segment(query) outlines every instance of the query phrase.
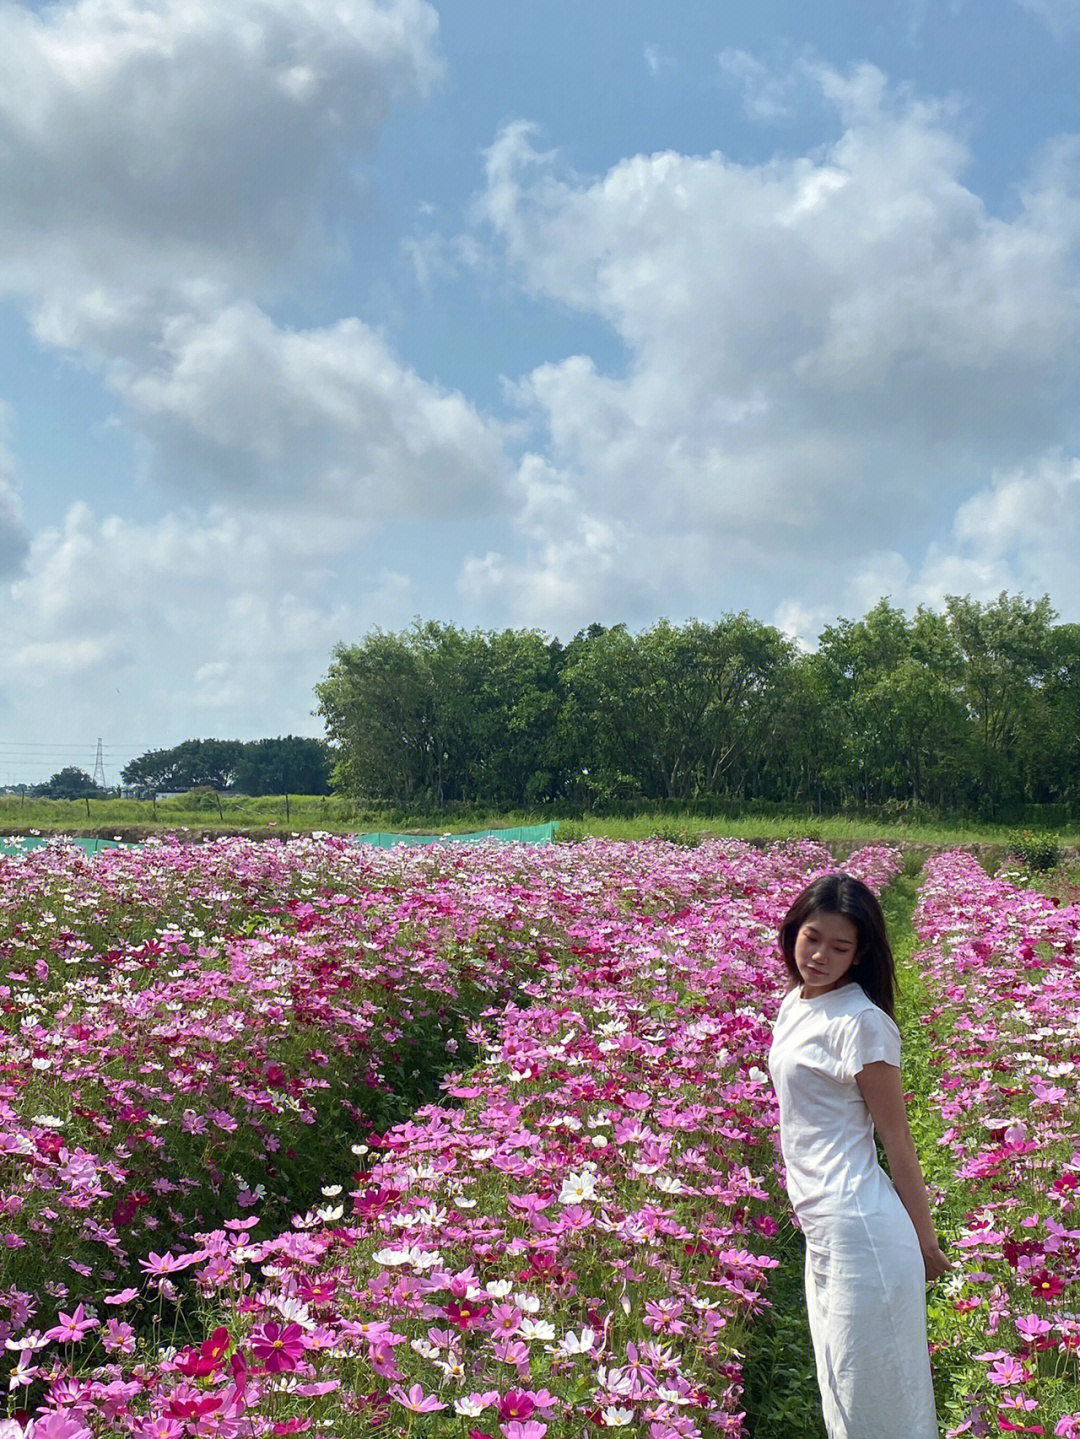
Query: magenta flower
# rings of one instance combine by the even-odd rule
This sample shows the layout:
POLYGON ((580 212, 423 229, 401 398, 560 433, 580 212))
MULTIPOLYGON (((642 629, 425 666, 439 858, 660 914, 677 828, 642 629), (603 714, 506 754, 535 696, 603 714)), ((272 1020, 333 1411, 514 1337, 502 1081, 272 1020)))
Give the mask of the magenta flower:
POLYGON ((508 1439, 543 1439, 547 1432, 547 1425, 536 1421, 523 1421, 514 1420, 500 1425, 501 1433, 508 1439))
POLYGON ((250 1337, 252 1352, 256 1358, 262 1361, 267 1371, 273 1373, 294 1369, 304 1352, 303 1331, 297 1323, 290 1323, 283 1326, 274 1321, 268 1321, 252 1330, 250 1337))

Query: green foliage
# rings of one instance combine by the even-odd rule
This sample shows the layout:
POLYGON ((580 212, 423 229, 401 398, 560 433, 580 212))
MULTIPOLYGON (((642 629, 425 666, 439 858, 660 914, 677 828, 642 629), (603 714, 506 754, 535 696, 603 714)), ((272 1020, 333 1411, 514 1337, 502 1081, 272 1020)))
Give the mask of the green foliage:
POLYGON ((788 1222, 773 1244, 772 1252, 781 1264, 769 1273, 768 1294, 771 1307, 755 1321, 752 1340, 744 1359, 744 1400, 754 1439, 826 1439, 812 1345, 806 1313, 803 1271, 805 1248, 801 1234, 788 1222))
POLYGON ((172 748, 150 750, 125 765, 121 775, 126 784, 153 792, 186 792, 205 789, 220 791, 232 788, 248 795, 328 794, 332 759, 328 745, 321 739, 291 736, 247 742, 235 740, 187 740, 172 748))
POLYGON ((533 630, 473 631, 419 619, 400 635, 374 630, 358 643, 338 646, 316 695, 336 757, 334 788, 362 803, 400 806, 404 812, 461 805, 493 809, 551 807, 624 817, 670 807, 720 819, 763 805, 762 814, 857 813, 911 827, 953 816, 976 816, 985 823, 1029 824, 1040 807, 1056 806, 1053 824, 1070 824, 1080 779, 1080 625, 1057 625, 1049 601, 1002 594, 991 604, 951 595, 940 613, 921 607, 910 617, 884 599, 859 620, 841 619, 823 629, 816 652, 802 654, 788 637, 742 613, 675 625, 664 618, 634 635, 624 625, 590 625, 564 645, 533 630))
POLYGON ((584 824, 579 821, 568 820, 559 822, 556 832, 556 842, 570 844, 582 842, 586 833, 584 824))
POLYGON ((1041 872, 1055 868, 1061 860, 1061 849, 1058 837, 1052 833, 1023 829, 1010 834, 1006 840, 1007 853, 1015 857, 1028 871, 1041 872))
POLYGON ((75 799, 100 796, 102 792, 90 775, 80 768, 69 766, 52 775, 48 781, 35 787, 32 792, 35 796, 54 799, 75 799))
POLYGON ((204 786, 217 790, 228 788, 233 779, 243 751, 242 741, 202 740, 186 740, 173 748, 151 750, 131 761, 120 771, 125 784, 154 791, 181 792, 204 786))
POLYGON ((241 793, 253 796, 291 794, 315 795, 329 793, 332 758, 329 747, 322 739, 288 736, 244 743, 232 786, 241 793))

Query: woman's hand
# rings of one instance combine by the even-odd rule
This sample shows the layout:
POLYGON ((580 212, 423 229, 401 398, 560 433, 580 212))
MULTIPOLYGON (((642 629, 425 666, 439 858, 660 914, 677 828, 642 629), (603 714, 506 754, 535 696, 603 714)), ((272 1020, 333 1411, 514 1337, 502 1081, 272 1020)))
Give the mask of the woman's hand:
POLYGON ((941 1249, 940 1245, 936 1240, 933 1244, 922 1249, 925 1269, 926 1282, 932 1282, 940 1278, 952 1269, 952 1265, 941 1249))

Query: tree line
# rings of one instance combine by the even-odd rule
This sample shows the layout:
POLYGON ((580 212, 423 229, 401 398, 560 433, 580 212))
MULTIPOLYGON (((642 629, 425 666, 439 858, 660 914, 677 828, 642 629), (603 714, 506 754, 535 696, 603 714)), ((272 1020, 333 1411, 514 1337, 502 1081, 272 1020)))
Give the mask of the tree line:
POLYGON ((254 796, 273 794, 324 794, 329 792, 332 757, 325 741, 314 738, 290 736, 249 741, 206 739, 189 739, 171 748, 153 749, 129 762, 120 772, 126 785, 157 792, 181 792, 204 786, 254 796))
MULTIPOLYGON (((249 741, 208 739, 188 739, 173 747, 151 749, 129 762, 120 772, 125 786, 149 794, 185 792, 202 787, 254 796, 290 794, 329 794, 333 755, 324 739, 290 736, 249 741)), ((59 799, 104 797, 111 791, 98 785, 84 769, 68 765, 28 792, 34 796, 59 799)))
POLYGON ((456 802, 501 809, 563 804, 601 809, 650 801, 745 803, 753 799, 835 811, 860 806, 923 807, 997 818, 1024 804, 1072 805, 1080 777, 1080 625, 1059 624, 1049 601, 1004 593, 990 603, 949 595, 941 611, 920 606, 911 617, 884 598, 860 620, 839 619, 820 633, 817 649, 807 653, 782 632, 743 613, 676 625, 663 620, 635 634, 624 625, 591 625, 564 644, 532 629, 468 632, 451 624, 419 620, 400 634, 375 629, 357 643, 336 645, 327 676, 315 689, 335 756, 333 787, 370 802, 438 806, 456 802))

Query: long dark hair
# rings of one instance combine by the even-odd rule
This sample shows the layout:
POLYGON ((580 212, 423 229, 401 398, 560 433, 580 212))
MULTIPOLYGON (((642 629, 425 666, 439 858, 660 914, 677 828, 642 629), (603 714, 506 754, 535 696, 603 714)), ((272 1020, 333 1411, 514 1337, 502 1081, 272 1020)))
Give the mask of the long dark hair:
POLYGON ((779 931, 779 943, 785 966, 794 986, 802 981, 793 955, 798 931, 814 912, 820 912, 844 915, 855 924, 858 936, 856 958, 848 973, 851 980, 859 984, 871 1000, 895 1021, 894 1000, 896 985, 895 965, 880 904, 874 893, 861 881, 845 873, 839 872, 821 876, 809 884, 797 897, 786 914, 779 931))

